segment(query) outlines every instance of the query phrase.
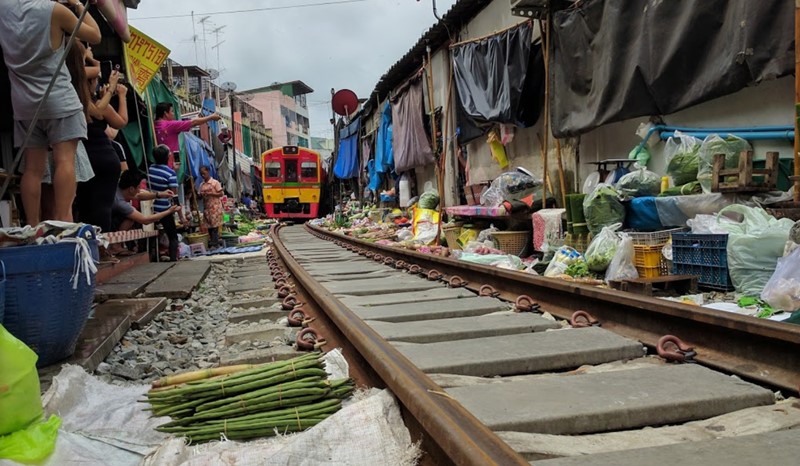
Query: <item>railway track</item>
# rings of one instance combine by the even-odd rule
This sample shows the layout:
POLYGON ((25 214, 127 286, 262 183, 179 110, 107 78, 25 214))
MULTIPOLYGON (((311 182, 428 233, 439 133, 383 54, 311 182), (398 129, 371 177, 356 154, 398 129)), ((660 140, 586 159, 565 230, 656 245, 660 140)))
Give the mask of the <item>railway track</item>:
MULTIPOLYGON (((503 465, 524 464, 549 455, 537 455, 525 443, 569 439, 572 434, 613 441, 613 435, 642 428, 712 420, 711 430, 720 428, 716 419, 749 410, 769 417, 781 412, 792 419, 800 415, 800 404, 776 403, 772 388, 794 395, 798 388, 800 333, 787 326, 736 316, 722 316, 704 309, 547 279, 369 244, 309 227, 297 226, 273 229, 274 244, 268 257, 276 287, 291 320, 307 325, 297 340, 308 347, 341 348, 359 385, 390 388, 398 400, 408 428, 424 450, 423 464, 503 465), (645 357, 648 348, 657 350, 664 358, 645 357), (762 386, 730 377, 731 372, 762 386), (700 364, 667 364, 665 360, 700 364), (563 320, 543 318, 542 312, 563 320)), ((789 431, 664 447, 664 461, 685 456, 695 463, 704 455, 732 455, 725 464, 752 464, 747 460, 758 454, 759 464, 779 464, 800 454, 800 430, 789 431), (792 446, 776 450, 774 442, 792 446)), ((643 464, 632 451, 628 457, 611 454, 553 459, 554 464, 643 464)), ((658 459, 657 449, 649 449, 644 459, 658 459)), ((794 427, 793 421, 784 420, 784 428, 794 427)))

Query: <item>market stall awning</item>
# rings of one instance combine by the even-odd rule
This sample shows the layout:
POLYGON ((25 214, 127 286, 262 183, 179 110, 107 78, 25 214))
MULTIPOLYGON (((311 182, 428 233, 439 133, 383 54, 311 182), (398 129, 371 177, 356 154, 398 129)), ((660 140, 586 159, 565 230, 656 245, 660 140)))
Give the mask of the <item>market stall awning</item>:
MULTIPOLYGON (((129 42, 131 38, 131 33, 128 25, 127 10, 126 4, 134 5, 130 0, 97 0, 96 5, 98 9, 103 15, 107 22, 114 30, 123 42, 129 42)), ((139 4, 136 0, 134 8, 139 4)))

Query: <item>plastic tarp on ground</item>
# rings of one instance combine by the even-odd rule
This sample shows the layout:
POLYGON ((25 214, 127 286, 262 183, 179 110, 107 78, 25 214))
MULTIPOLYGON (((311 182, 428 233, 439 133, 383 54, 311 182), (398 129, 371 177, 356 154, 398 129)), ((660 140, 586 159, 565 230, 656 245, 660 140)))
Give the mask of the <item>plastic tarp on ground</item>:
POLYGON ((435 162, 429 138, 425 130, 423 119, 424 109, 423 105, 422 82, 420 78, 411 82, 394 97, 391 104, 392 111, 393 133, 392 140, 395 162, 395 172, 401 173, 414 168, 431 164, 435 162))
POLYGON ((555 12, 550 72, 552 87, 550 94, 553 132, 556 137, 576 136, 605 124, 641 116, 664 115, 735 92, 762 81, 790 74, 794 71, 794 3, 783 0, 759 0, 648 1, 636 0, 587 0, 574 9, 555 12))
POLYGON ((453 48, 453 57, 456 87, 459 103, 465 115, 478 125, 489 123, 512 124, 521 127, 531 127, 538 121, 544 99, 544 70, 543 53, 539 44, 532 44, 533 25, 529 20, 516 27, 482 40, 466 43, 453 48))
MULTIPOLYGON (((87 466, 159 466, 235 464, 239 466, 262 465, 308 466, 321 464, 344 465, 367 465, 380 464, 406 466, 415 465, 420 452, 403 423, 397 403, 388 391, 375 389, 357 394, 352 400, 346 401, 343 409, 316 426, 302 433, 246 442, 223 441, 197 445, 186 445, 184 440, 154 431, 155 427, 168 421, 167 417, 151 418, 139 400, 144 398, 148 385, 112 385, 88 374, 79 366, 65 365, 43 398, 45 414, 57 413, 63 420, 55 450, 42 465, 57 466, 76 464, 87 466)), ((338 349, 324 355, 327 371, 335 378, 347 377, 347 364, 338 349)), ((0 460, 0 466, 18 466, 12 461, 0 460)))
POLYGON ((375 155, 375 169, 377 173, 389 173, 394 170, 393 135, 391 103, 386 102, 381 113, 381 119, 378 131, 375 155))
POLYGON ((358 154, 360 127, 360 118, 357 118, 348 125, 339 131, 338 151, 335 164, 333 170, 335 177, 341 179, 350 179, 359 177, 359 166, 360 162, 358 154))

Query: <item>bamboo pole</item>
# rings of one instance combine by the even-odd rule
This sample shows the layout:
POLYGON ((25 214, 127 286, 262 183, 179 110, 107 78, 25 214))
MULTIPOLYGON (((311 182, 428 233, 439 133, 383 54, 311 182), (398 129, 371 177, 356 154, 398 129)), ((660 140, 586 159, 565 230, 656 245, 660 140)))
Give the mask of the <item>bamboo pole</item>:
MULTIPOLYGON (((543 191, 542 206, 546 205, 548 179, 548 143, 550 135, 549 116, 549 98, 550 78, 546 70, 545 82, 544 122, 543 123, 544 130, 543 151, 542 160, 544 181, 542 191, 543 191)), ((545 47, 544 54, 545 70, 548 69, 549 57, 549 31, 545 31, 545 27, 542 20, 538 20, 540 32, 540 36, 544 36, 544 41, 545 47)))
MULTIPOLYGON (((426 46, 427 59, 426 61, 428 92, 431 132, 432 141, 431 142, 433 153, 435 159, 438 152, 437 127, 436 122, 433 83, 433 73, 430 47, 426 46)), ((442 204, 444 195, 442 181, 440 161, 436 161, 435 168, 439 198, 439 204, 442 204)), ((434 244, 437 246, 440 245, 441 227, 441 214, 438 223, 437 233, 434 244)))
POLYGON ((800 105, 800 44, 800 15, 800 0, 796 0, 795 19, 795 104, 795 119, 794 154, 794 202, 800 202, 800 124, 798 124, 798 117, 800 117, 798 110, 798 105, 800 105))
MULTIPOLYGON (((557 154, 557 158, 559 182, 561 194, 561 199, 562 207, 566 205, 566 183, 563 165, 563 160, 561 143, 560 139, 556 138, 555 139, 557 154)), ((547 46, 544 41, 541 41, 545 58, 544 63, 544 68, 546 76, 546 101, 545 105, 547 106, 546 117, 549 123, 549 69, 550 65, 549 58, 549 33, 547 36, 547 46)), ((550 17, 547 18, 548 26, 548 33, 550 30, 550 17)), ((544 202, 542 208, 545 207, 544 202)))

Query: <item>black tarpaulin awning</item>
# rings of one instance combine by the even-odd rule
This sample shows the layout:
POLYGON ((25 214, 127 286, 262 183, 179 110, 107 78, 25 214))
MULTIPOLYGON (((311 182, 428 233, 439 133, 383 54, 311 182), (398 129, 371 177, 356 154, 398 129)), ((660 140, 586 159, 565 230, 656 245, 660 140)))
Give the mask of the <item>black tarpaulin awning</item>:
POLYGON ((790 74, 794 71, 794 4, 784 0, 691 0, 669 1, 617 0, 587 0, 579 8, 557 12, 554 16, 551 62, 551 118, 553 133, 556 137, 576 136, 608 123, 644 116, 668 114, 719 97, 730 94, 762 81, 790 74))

